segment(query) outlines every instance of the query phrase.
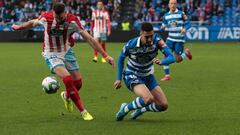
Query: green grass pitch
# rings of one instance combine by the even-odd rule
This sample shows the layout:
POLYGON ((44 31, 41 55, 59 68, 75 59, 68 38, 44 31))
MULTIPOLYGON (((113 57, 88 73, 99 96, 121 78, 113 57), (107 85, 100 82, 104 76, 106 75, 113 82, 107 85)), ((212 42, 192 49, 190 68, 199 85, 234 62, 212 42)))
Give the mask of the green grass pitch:
MULTIPOLYGON (((101 135, 200 135, 236 135, 240 133, 240 43, 238 42, 212 43, 187 43, 186 46, 190 48, 193 54, 193 61, 186 60, 180 64, 173 64, 171 67, 172 81, 159 83, 167 95, 169 103, 169 108, 167 112, 161 113, 147 113, 138 119, 134 121, 129 120, 129 115, 121 122, 115 122, 115 114, 118 110, 121 102, 129 102, 133 100, 135 96, 124 86, 118 91, 114 90, 113 86, 116 76, 116 69, 112 69, 108 64, 96 63, 92 63, 92 49, 84 43, 77 43, 74 50, 79 62, 84 82, 80 93, 86 107, 95 119, 92 121, 83 121, 78 111, 75 109, 73 113, 66 112, 59 94, 64 89, 63 84, 57 94, 48 95, 43 92, 41 86, 42 79, 48 75, 51 75, 41 55, 41 43, 0 43, 0 101, 0 135, 101 135)), ((107 50, 116 60, 123 43, 108 43, 107 50)), ((155 66, 155 75, 158 80, 163 76, 163 69, 159 66, 155 66)))

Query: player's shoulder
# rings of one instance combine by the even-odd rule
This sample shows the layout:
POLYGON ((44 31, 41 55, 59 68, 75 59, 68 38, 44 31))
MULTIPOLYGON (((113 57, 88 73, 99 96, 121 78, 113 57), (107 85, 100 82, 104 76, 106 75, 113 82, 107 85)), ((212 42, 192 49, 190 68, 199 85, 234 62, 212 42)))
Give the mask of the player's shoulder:
POLYGON ((162 40, 162 38, 160 34, 156 33, 154 33, 153 36, 153 40, 157 41, 162 40))
POLYGON ((39 19, 43 18, 47 19, 45 20, 53 19, 53 12, 47 11, 45 12, 43 12, 39 17, 39 19))
POLYGON ((180 14, 185 14, 185 12, 181 10, 178 9, 177 13, 180 14))
POLYGON ((170 11, 166 11, 168 12, 164 13, 164 16, 167 16, 171 14, 170 11))
POLYGON ((106 13, 107 13, 109 12, 105 9, 101 12, 106 13))
POLYGON ((67 20, 71 22, 71 21, 75 21, 77 18, 77 16, 73 14, 69 13, 67 13, 67 20))
POLYGON ((138 37, 136 37, 131 39, 127 42, 126 47, 130 48, 134 48, 138 43, 138 41, 141 39, 138 37))

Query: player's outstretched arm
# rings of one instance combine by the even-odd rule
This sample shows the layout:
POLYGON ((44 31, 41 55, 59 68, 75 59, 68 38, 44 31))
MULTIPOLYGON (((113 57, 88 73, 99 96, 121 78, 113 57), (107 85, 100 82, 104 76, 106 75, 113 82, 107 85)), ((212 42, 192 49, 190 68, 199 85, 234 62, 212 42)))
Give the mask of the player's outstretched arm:
POLYGON ((184 24, 184 28, 181 29, 181 35, 184 35, 189 28, 191 27, 191 23, 187 16, 187 15, 184 14, 183 16, 184 24))
POLYGON ((160 60, 156 58, 153 59, 153 61, 155 64, 162 65, 167 65, 171 64, 175 62, 175 58, 169 48, 165 43, 163 40, 160 40, 158 43, 158 45, 163 49, 161 50, 162 52, 165 56, 165 58, 161 60, 160 60))
POLYGON ((114 88, 116 89, 120 89, 121 87, 122 73, 123 75, 124 63, 125 57, 123 51, 121 51, 121 53, 119 55, 118 59, 118 63, 117 67, 118 67, 117 75, 117 79, 114 83, 114 88))
POLYGON ((96 40, 86 31, 83 31, 80 33, 85 40, 89 43, 91 47, 98 50, 98 52, 100 52, 104 58, 105 58, 107 62, 113 66, 114 69, 115 67, 115 63, 114 59, 110 56, 104 51, 96 40))
POLYGON ((16 31, 16 30, 20 30, 29 29, 36 26, 40 25, 38 21, 36 20, 38 19, 35 19, 31 20, 22 24, 18 25, 13 24, 12 27, 12 29, 16 31))

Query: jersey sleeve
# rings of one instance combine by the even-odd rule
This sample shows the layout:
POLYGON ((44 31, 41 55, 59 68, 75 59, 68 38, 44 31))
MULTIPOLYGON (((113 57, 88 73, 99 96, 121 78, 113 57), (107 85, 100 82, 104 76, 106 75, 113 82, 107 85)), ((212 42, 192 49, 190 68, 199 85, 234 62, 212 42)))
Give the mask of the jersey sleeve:
POLYGON ((78 17, 75 17, 74 22, 76 30, 76 32, 80 33, 84 31, 84 28, 81 23, 78 17))
POLYGON ((124 46, 121 52, 122 52, 122 56, 124 57, 129 56, 129 51, 130 45, 130 41, 125 45, 124 46))
POLYGON ((94 25, 95 15, 95 11, 92 11, 92 15, 90 25, 90 31, 93 31, 94 26, 95 24, 94 25))
POLYGON ((186 12, 182 12, 182 17, 184 21, 184 26, 187 31, 191 26, 191 23, 186 14, 184 13, 186 12))
POLYGON ((117 76, 117 80, 122 80, 122 76, 124 68, 124 61, 127 56, 129 56, 129 42, 125 45, 124 46, 120 53, 118 57, 118 69, 117 76))
POLYGON ((165 18, 165 15, 164 15, 162 20, 162 24, 160 28, 160 32, 164 32, 162 31, 166 30, 167 24, 167 22, 165 18))
POLYGON ((165 18, 165 16, 164 14, 162 21, 162 27, 166 27, 167 26, 167 22, 165 18))
POLYGON ((162 38, 159 34, 155 33, 154 34, 153 39, 153 43, 156 44, 158 44, 159 41, 163 39, 162 38))
POLYGON ((111 31, 111 22, 110 17, 108 12, 106 12, 106 16, 107 26, 108 31, 111 31))
POLYGON ((40 25, 45 25, 43 24, 47 23, 46 17, 46 13, 42 13, 38 18, 37 20, 40 25))
POLYGON ((169 47, 167 46, 166 46, 162 48, 161 51, 165 56, 166 57, 162 59, 161 62, 162 65, 167 65, 171 64, 175 62, 175 59, 169 47))
POLYGON ((92 12, 91 16, 92 14, 91 19, 92 21, 95 20, 96 17, 95 12, 96 11, 92 11, 92 12))

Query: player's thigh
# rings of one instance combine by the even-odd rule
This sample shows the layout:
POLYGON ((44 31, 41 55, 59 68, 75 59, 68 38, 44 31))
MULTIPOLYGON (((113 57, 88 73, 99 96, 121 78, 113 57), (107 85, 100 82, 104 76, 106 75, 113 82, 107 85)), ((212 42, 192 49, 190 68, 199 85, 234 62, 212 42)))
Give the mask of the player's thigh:
POLYGON ((63 66, 58 66, 53 69, 54 73, 56 73, 56 75, 57 75, 63 79, 64 78, 67 76, 71 75, 70 74, 67 69, 63 66))
POLYGON ((151 94, 153 95, 154 99, 154 101, 157 105, 162 106, 168 106, 168 103, 167 98, 165 94, 161 88, 160 86, 156 86, 152 91, 151 89, 151 94))
POLYGON ((152 91, 156 86, 160 86, 159 85, 157 81, 154 76, 155 75, 150 74, 152 75, 150 75, 146 77, 144 77, 144 81, 143 79, 145 85, 146 85, 149 90, 152 91))
POLYGON ((180 55, 183 53, 184 49, 184 43, 182 42, 175 42, 175 46, 174 50, 175 54, 180 55))
POLYGON ((81 77, 81 75, 79 71, 80 67, 78 63, 74 53, 72 49, 69 49, 65 56, 65 61, 64 61, 66 68, 71 74, 74 80, 79 80, 81 77))
POLYGON ((174 45, 173 41, 169 40, 168 41, 167 39, 166 44, 170 49, 172 51, 174 51, 174 45))
POLYGON ((63 59, 55 55, 50 55, 52 56, 45 56, 45 61, 49 68, 50 68, 51 72, 56 73, 59 77, 63 78, 69 75, 70 75, 70 74, 67 69, 66 70, 65 64, 63 59))
POLYGON ((133 90, 135 94, 143 99, 145 103, 149 103, 153 102, 154 97, 153 96, 149 90, 146 86, 145 84, 137 84, 133 86, 133 90))
POLYGON ((141 80, 141 78, 132 73, 126 72, 124 74, 124 79, 123 77, 125 84, 129 90, 133 92, 138 96, 142 98, 143 98, 143 99, 145 103, 149 102, 149 100, 153 100, 153 97, 149 91, 149 90, 146 86, 143 80, 141 80))

